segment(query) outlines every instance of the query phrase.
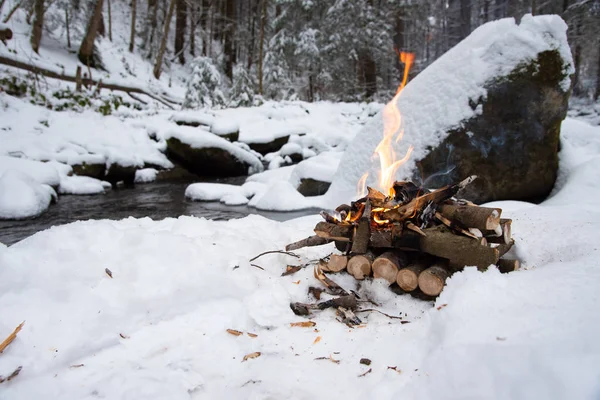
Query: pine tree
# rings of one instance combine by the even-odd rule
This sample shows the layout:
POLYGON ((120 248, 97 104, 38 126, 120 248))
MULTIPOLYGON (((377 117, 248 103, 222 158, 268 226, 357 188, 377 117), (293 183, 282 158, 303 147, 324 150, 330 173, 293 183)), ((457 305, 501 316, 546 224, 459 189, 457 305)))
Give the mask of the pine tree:
POLYGON ((238 64, 233 69, 233 84, 230 93, 230 98, 229 107, 248 107, 260 105, 262 102, 262 98, 256 94, 254 89, 255 85, 249 73, 242 65, 238 64))
POLYGON ((193 60, 192 65, 192 73, 187 85, 183 107, 185 109, 209 108, 225 106, 225 98, 220 88, 221 84, 221 75, 211 59, 212 58, 200 56, 193 60))

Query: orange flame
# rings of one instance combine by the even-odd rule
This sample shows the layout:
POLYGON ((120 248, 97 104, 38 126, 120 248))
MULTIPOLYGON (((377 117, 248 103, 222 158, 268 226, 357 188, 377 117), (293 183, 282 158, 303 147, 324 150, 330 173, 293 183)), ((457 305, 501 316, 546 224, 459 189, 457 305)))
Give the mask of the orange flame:
MULTIPOLYGON (((412 144, 403 158, 397 159, 392 143, 399 143, 403 136, 404 132, 402 128, 402 118, 399 110, 397 104, 399 97, 407 82, 409 70, 413 63, 415 57, 414 53, 399 52, 400 61, 405 64, 403 79, 394 97, 385 107, 382 114, 384 122, 384 136, 382 140, 375 149, 375 153, 378 155, 380 165, 379 180, 379 186, 382 191, 389 191, 389 195, 393 196, 393 191, 392 187, 397 169, 408 160, 413 150, 412 144)), ((358 187, 359 195, 363 196, 365 192, 366 181, 368 177, 368 172, 359 181, 358 187)))

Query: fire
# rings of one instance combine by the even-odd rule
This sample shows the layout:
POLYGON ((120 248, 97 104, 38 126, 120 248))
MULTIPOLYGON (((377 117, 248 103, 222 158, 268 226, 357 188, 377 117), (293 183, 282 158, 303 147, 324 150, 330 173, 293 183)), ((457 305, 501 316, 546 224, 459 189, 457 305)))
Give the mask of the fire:
MULTIPOLYGON (((383 193, 387 192, 390 196, 394 195, 392 187, 397 169, 408 160, 413 150, 412 144, 403 158, 398 159, 393 148, 394 143, 399 143, 403 136, 404 132, 402 128, 402 117, 400 111, 397 106, 398 99, 408 79, 408 74, 415 57, 414 53, 400 52, 399 55, 400 61, 405 64, 403 79, 394 97, 385 107, 383 111, 384 129, 383 138, 376 148, 374 153, 378 156, 380 167, 378 184, 383 193)), ((362 197, 365 193, 366 181, 368 177, 368 172, 359 179, 357 190, 362 197)))

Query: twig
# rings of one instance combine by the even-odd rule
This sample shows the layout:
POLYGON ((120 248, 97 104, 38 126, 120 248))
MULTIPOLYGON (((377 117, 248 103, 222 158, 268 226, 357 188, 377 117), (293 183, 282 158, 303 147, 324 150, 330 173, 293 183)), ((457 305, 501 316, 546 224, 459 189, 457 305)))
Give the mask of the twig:
MULTIPOLYGON (((402 320, 403 319, 402 317, 394 316, 387 314, 379 310, 375 309, 364 309, 362 310, 357 310, 356 313, 365 312, 376 312, 381 314, 391 319, 398 319, 402 320)), ((406 323, 410 321, 402 321, 406 323)))
POLYGON ((367 371, 362 374, 361 374, 357 377, 363 377, 372 372, 372 368, 369 368, 367 371))
POLYGON ((274 250, 270 251, 267 251, 260 254, 256 256, 249 260, 251 262, 255 260, 264 255, 270 254, 277 253, 283 254, 295 257, 295 258, 299 258, 301 257, 296 254, 291 252, 282 251, 278 250, 274 250))
POLYGON ((22 366, 19 366, 16 370, 12 372, 9 376, 5 378, 2 376, 0 376, 0 384, 6 381, 9 381, 13 379, 17 376, 18 376, 22 369, 22 366))
POLYGON ((2 353, 10 343, 12 343, 23 326, 25 322, 24 320, 22 323, 18 325, 12 333, 1 343, 0 344, 0 353, 2 353))
POLYGON ((254 264, 249 264, 252 266, 256 268, 260 269, 264 271, 264 268, 258 265, 254 264))

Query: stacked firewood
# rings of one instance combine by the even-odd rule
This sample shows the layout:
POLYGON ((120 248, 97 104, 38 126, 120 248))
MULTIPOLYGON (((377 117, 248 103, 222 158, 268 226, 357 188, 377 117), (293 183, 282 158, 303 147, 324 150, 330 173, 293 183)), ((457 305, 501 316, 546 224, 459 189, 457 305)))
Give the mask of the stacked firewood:
POLYGON ((402 293, 410 293, 418 297, 431 298, 440 294, 448 277, 467 266, 474 266, 483 270, 495 264, 501 272, 510 272, 519 269, 519 260, 502 258, 514 244, 511 234, 511 219, 501 219, 502 209, 482 207, 454 197, 459 191, 474 180, 475 175, 457 184, 432 191, 427 191, 410 182, 396 182, 388 196, 370 187, 366 196, 348 205, 340 205, 334 215, 323 212, 324 221, 317 224, 314 230, 316 235, 286 246, 287 251, 334 242, 341 254, 333 254, 319 266, 324 271, 335 272, 346 271, 358 280, 370 277, 383 279, 402 293))

